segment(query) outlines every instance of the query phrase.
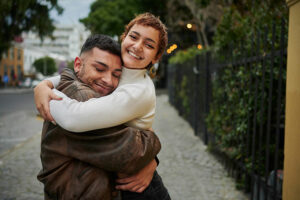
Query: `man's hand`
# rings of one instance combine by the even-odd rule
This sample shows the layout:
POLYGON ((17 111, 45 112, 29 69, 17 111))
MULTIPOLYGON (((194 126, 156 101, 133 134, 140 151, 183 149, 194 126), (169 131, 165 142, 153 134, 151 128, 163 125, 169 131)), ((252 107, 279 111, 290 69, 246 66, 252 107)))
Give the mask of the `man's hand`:
POLYGON ((119 177, 120 178, 115 181, 120 184, 116 186, 116 189, 123 190, 127 190, 133 192, 141 193, 142 192, 147 188, 151 181, 153 177, 154 171, 156 170, 157 164, 155 160, 152 160, 147 166, 140 170, 137 174, 127 177, 123 174, 118 174, 119 177))
POLYGON ((49 104, 50 100, 61 100, 62 98, 56 95, 51 89, 53 88, 53 83, 52 85, 51 81, 45 80, 40 83, 34 88, 34 96, 36 107, 39 112, 44 119, 49 121, 54 122, 54 120, 51 114, 50 113, 50 109, 49 104))

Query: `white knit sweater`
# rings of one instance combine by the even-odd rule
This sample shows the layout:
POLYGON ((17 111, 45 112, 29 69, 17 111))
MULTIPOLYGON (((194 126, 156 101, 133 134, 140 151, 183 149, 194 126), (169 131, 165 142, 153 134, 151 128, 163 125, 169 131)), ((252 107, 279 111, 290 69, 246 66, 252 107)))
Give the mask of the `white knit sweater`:
MULTIPOLYGON (((61 92, 55 89, 52 90, 59 96, 63 97, 63 100, 59 101, 53 100, 50 101, 50 110, 51 114, 57 123, 63 128, 69 131, 80 132, 111 127, 125 123, 130 126, 141 129, 147 129, 151 128, 154 119, 156 102, 155 90, 154 85, 150 77, 146 74, 146 70, 130 69, 123 67, 121 79, 119 84, 115 91, 109 95, 99 98, 94 98, 84 102, 79 102, 73 99, 71 99, 61 92)), ((59 84, 60 76, 56 76, 48 79, 52 82, 55 87, 59 84)))

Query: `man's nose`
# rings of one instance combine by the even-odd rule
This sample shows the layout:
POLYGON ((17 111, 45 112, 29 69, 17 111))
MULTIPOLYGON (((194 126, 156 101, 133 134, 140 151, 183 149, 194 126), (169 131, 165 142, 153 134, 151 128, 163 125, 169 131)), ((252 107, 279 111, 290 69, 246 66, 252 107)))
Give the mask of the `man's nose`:
POLYGON ((105 83, 107 86, 111 86, 112 84, 112 77, 111 73, 105 73, 105 74, 102 78, 102 79, 105 83))

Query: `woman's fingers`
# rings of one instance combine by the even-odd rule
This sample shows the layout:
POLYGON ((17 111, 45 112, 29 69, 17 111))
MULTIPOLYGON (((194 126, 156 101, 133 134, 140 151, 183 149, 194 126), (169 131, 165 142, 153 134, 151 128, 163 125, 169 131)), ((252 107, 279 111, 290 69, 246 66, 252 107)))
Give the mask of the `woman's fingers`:
POLYGON ((135 177, 133 176, 130 177, 122 178, 117 179, 116 182, 122 184, 126 184, 131 182, 135 180, 135 177))
POLYGON ((148 186, 150 182, 147 181, 147 179, 142 179, 137 176, 134 176, 125 178, 119 179, 117 179, 116 182, 120 184, 116 186, 116 189, 122 190, 126 190, 128 191, 140 193, 144 191, 148 186))
POLYGON ((130 183, 119 185, 116 186, 116 189, 121 190, 127 191, 125 190, 129 191, 132 191, 132 187, 133 189, 135 187, 137 183, 135 182, 130 182, 130 183))
POLYGON ((138 193, 142 193, 148 186, 142 186, 144 187, 140 187, 136 192, 138 193))
POLYGON ((133 192, 140 193, 144 191, 147 187, 145 184, 146 183, 140 183, 140 184, 133 187, 130 191, 133 192))
POLYGON ((44 119, 49 121, 54 122, 54 119, 51 114, 49 104, 50 100, 61 100, 62 98, 58 96, 52 91, 50 86, 49 85, 49 84, 53 84, 49 83, 50 82, 45 80, 38 84, 34 90, 34 96, 36 107, 39 112, 44 119))
POLYGON ((48 102, 45 106, 44 104, 44 110, 45 118, 44 119, 52 122, 53 120, 54 122, 54 119, 51 114, 50 111, 49 104, 48 102))
POLYGON ((50 94, 50 98, 52 98, 49 100, 62 100, 62 97, 61 97, 57 95, 53 92, 50 94))

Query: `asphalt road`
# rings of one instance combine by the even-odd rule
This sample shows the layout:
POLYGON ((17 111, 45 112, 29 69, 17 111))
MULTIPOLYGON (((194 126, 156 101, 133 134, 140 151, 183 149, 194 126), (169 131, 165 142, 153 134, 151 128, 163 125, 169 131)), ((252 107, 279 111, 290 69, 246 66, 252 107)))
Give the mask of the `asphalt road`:
POLYGON ((26 90, 22 91, 24 92, 20 91, 13 93, 13 91, 9 92, 4 92, 0 93, 0 114, 1 118, 3 115, 1 114, 8 114, 16 111, 25 110, 31 110, 29 111, 35 110, 34 99, 32 90, 26 90))
POLYGON ((42 120, 37 117, 37 112, 34 103, 33 90, 5 90, 1 89, 0 92, 0 158, 19 144, 29 139, 35 135, 41 132, 42 124, 42 120))

